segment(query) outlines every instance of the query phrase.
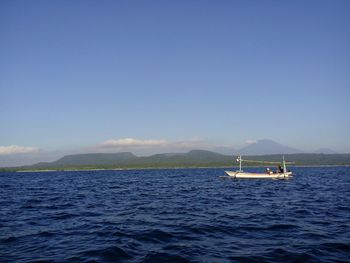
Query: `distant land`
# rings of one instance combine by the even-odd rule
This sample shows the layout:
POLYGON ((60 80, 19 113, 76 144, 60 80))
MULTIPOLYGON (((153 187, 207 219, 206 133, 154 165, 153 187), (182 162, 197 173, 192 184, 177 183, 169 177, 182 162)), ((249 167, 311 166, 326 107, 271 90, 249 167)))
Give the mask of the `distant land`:
MULTIPOLYGON (((214 152, 202 150, 193 150, 186 153, 168 153, 139 157, 130 152, 110 153, 95 153, 67 155, 53 162, 42 162, 33 165, 0 169, 1 170, 12 170, 16 171, 27 170, 68 170, 101 169, 130 169, 153 168, 179 168, 202 167, 224 167, 237 166, 237 163, 232 155, 225 155, 214 152)), ((296 166, 311 165, 350 165, 350 154, 327 154, 305 153, 300 153, 296 154, 284 154, 286 161, 295 162, 296 166)), ((283 155, 279 154, 272 154, 268 155, 257 155, 247 156, 247 159, 269 161, 281 161, 283 155)), ((257 165, 254 163, 245 163, 245 165, 257 165)))
POLYGON ((315 153, 332 154, 336 154, 338 153, 328 148, 321 148, 315 151, 315 153))
MULTIPOLYGON (((124 150, 115 150, 113 154, 103 154, 97 150, 98 154, 93 153, 86 155, 80 155, 86 153, 86 149, 82 151, 78 149, 69 153, 57 150, 49 152, 41 151, 34 154, 24 154, 0 155, 0 169, 6 167, 28 167, 33 165, 38 166, 38 164, 45 166, 52 166, 47 162, 51 162, 59 167, 62 166, 60 162, 66 161, 66 158, 58 162, 59 158, 68 154, 73 154, 77 155, 64 165, 70 165, 75 166, 76 158, 81 158, 78 156, 84 156, 87 158, 84 165, 95 165, 94 159, 98 160, 98 165, 105 165, 110 166, 115 157, 118 165, 119 165, 119 159, 127 159, 129 163, 133 157, 149 155, 153 154, 152 149, 148 150, 144 150, 129 148, 126 147, 124 150), (119 157, 117 159, 115 153, 117 153, 119 157), (128 153, 120 154, 123 151, 128 153)), ((260 140, 247 140, 245 144, 240 148, 235 148, 231 146, 214 146, 201 149, 224 155, 229 156, 242 155, 246 156, 271 155, 277 154, 281 155, 286 154, 314 153, 331 154, 338 154, 330 148, 321 148, 312 151, 306 152, 302 150, 285 145, 279 143, 269 139, 262 139, 260 140)), ((178 159, 182 154, 181 158, 186 158, 183 156, 187 149, 185 148, 170 148, 168 149, 165 148, 163 152, 169 152, 171 153, 165 156, 176 155, 178 159)), ((152 163, 150 156, 137 159, 142 163, 152 163)), ((132 165, 134 165, 136 161, 134 159, 132 165)), ((157 153, 163 153, 156 150, 157 153)), ((183 164, 188 164, 187 161, 183 164)), ((175 163, 172 160, 171 163, 175 163)))
MULTIPOLYGON (((261 155, 284 154, 290 154, 305 153, 304 151, 278 143, 272 140, 268 139, 263 139, 261 140, 253 141, 249 143, 240 149, 235 149, 228 147, 220 147, 214 148, 214 151, 226 155, 235 155, 239 154, 244 155, 261 155)), ((328 148, 320 148, 311 153, 335 154, 338 153, 328 148)))

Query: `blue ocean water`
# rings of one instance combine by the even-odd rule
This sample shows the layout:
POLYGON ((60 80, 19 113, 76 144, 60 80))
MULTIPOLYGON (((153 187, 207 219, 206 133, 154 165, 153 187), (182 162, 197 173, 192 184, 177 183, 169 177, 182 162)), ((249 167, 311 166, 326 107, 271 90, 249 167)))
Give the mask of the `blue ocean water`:
POLYGON ((296 174, 292 180, 220 179, 225 169, 140 170, 26 173, 0 173, 0 262, 273 262, 350 262, 350 167, 302 168, 292 169, 296 174))

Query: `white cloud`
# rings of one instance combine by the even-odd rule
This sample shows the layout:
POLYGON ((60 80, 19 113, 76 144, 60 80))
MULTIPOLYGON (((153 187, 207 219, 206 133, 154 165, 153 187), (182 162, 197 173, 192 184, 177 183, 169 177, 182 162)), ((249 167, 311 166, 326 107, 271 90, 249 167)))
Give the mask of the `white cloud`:
POLYGON ((4 155, 21 154, 35 153, 39 152, 39 149, 35 147, 27 147, 15 145, 10 145, 8 146, 0 146, 0 155, 4 155))
POLYGON ((147 146, 145 147, 152 146, 163 146, 168 144, 169 143, 165 140, 142 140, 130 138, 124 138, 120 139, 116 139, 108 140, 102 143, 100 146, 105 147, 142 147, 147 146))
POLYGON ((254 144, 258 142, 255 140, 251 140, 249 139, 244 142, 247 144, 254 144))
POLYGON ((130 151, 134 153, 144 155, 157 153, 172 152, 182 152, 194 149, 208 149, 212 147, 211 145, 199 139, 182 140, 176 141, 172 141, 160 139, 148 139, 144 140, 132 138, 118 138, 116 139, 111 139, 103 142, 99 144, 85 149, 85 151, 90 152, 94 151, 101 152, 111 152, 126 151, 130 151))

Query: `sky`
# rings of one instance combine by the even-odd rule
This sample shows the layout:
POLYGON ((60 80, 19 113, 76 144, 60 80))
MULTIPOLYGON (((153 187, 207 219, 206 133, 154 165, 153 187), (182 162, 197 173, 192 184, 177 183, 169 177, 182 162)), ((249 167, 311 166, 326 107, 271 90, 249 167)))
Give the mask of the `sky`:
POLYGON ((31 1, 1 0, 0 8, 0 157, 19 154, 26 155, 41 153, 41 157, 50 153, 98 151, 118 151, 125 146, 146 148, 150 151, 219 147, 241 148, 246 142, 267 138, 304 151, 311 151, 325 147, 341 153, 350 153, 350 105, 350 1, 256 1, 121 1, 31 1))

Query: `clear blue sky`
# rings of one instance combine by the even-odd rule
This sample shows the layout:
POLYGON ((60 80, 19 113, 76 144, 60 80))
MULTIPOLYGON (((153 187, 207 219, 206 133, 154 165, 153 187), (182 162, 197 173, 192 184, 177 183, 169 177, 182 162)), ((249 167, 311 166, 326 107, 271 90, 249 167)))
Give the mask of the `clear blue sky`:
POLYGON ((112 139, 125 138, 183 141, 195 138, 223 145, 238 145, 249 139, 269 138, 284 144, 307 151, 326 146, 340 152, 350 152, 350 1, 137 1, 25 1, 1 0, 0 5, 0 146, 14 145, 37 147, 44 150, 58 150, 85 147, 112 139))

